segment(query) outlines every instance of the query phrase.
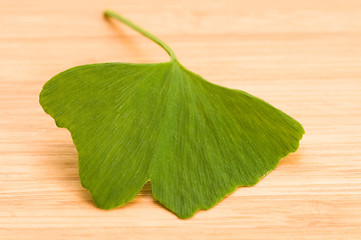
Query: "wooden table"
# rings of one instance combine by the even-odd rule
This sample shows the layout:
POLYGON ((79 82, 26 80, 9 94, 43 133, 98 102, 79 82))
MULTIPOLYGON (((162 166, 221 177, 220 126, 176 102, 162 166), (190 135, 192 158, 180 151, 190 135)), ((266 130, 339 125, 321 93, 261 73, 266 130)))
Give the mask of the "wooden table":
POLYGON ((104 1, 66 0, 59 1, 39 0, 22 0, 12 1, 0 0, 0 239, 183 239, 278 239, 296 240, 301 239, 361 239, 361 0, 302 0, 293 1, 197 0, 175 1, 156 0, 132 1, 120 0, 104 1), (52 118, 44 113, 38 102, 38 95, 44 83, 54 75, 72 66, 98 62, 155 62, 168 60, 167 54, 158 46, 121 24, 104 21, 102 11, 108 7, 131 19, 161 38, 173 48, 182 64, 212 82, 232 88, 241 89, 264 99, 292 116, 304 125, 306 133, 297 152, 282 160, 278 168, 254 187, 240 188, 211 210, 198 212, 191 220, 181 220, 154 201, 151 195, 151 186, 147 184, 136 199, 124 207, 109 211, 100 210, 95 207, 88 192, 81 187, 77 170, 77 154, 68 131, 56 127, 52 118))

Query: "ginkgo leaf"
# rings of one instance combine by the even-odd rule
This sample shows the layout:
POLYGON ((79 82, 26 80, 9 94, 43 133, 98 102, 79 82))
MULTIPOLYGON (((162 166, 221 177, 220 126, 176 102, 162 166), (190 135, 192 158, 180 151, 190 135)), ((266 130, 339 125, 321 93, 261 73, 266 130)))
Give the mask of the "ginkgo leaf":
POLYGON ((294 119, 260 99, 242 91, 225 88, 208 82, 198 75, 188 70, 178 62, 172 50, 164 43, 153 35, 113 12, 107 10, 104 15, 116 18, 155 42, 165 49, 172 58, 169 62, 150 64, 116 63, 93 64, 74 67, 55 76, 45 84, 40 95, 40 102, 45 112, 54 118, 58 127, 63 127, 69 130, 78 152, 79 162, 79 172, 82 185, 90 191, 95 203, 99 208, 110 209, 123 205, 135 198, 147 181, 151 181, 153 197, 181 218, 190 218, 198 209, 209 209, 240 186, 251 186, 276 167, 281 159, 298 148, 300 139, 304 133, 302 126, 294 119))

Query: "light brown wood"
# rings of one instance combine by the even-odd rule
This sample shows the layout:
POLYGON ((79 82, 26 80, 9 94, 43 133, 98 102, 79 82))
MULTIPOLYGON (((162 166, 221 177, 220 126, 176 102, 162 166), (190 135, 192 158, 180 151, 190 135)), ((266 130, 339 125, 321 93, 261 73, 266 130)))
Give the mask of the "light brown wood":
POLYGON ((118 0, 108 1, 65 0, 59 1, 37 0, 22 0, 12 1, 0 0, 0 239, 207 239, 288 239, 361 239, 361 1, 357 0, 282 0, 262 1, 224 0, 220 1, 198 0, 174 1, 165 0, 133 1, 118 0), (106 7, 121 13, 165 41, 173 48, 181 63, 210 81, 228 87, 241 89, 264 99, 292 116, 304 125, 306 133, 298 151, 281 161, 279 167, 254 187, 240 188, 211 210, 198 212, 191 220, 181 220, 152 199, 150 184, 146 185, 137 198, 124 207, 109 211, 100 210, 95 207, 88 192, 81 187, 77 171, 77 154, 67 129, 57 129, 52 118, 44 113, 38 102, 38 95, 44 83, 54 75, 72 66, 90 63, 118 61, 127 62, 155 62, 168 60, 168 56, 158 46, 121 24, 105 21, 101 13, 106 7))

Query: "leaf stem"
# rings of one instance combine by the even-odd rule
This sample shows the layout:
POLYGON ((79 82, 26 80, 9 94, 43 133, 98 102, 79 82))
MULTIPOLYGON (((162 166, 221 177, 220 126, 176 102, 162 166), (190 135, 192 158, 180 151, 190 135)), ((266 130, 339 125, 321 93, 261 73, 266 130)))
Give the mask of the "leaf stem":
POLYGON ((111 17, 116 19, 125 24, 136 31, 140 33, 149 39, 156 43, 160 46, 168 53, 171 58, 171 61, 176 60, 176 57, 174 53, 170 47, 165 43, 161 40, 152 34, 145 30, 140 27, 129 20, 114 12, 110 10, 106 10, 104 13, 104 16, 107 17, 111 17))

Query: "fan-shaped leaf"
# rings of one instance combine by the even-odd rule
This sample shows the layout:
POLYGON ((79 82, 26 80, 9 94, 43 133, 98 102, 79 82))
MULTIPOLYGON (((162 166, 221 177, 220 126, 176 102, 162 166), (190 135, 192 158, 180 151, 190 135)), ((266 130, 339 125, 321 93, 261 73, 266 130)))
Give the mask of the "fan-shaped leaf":
POLYGON ((239 186, 250 186, 256 184, 263 176, 276 167, 281 158, 296 150, 304 132, 302 126, 294 119, 260 99, 239 90, 234 90, 211 84, 198 75, 187 70, 178 62, 170 48, 157 38, 125 19, 108 10, 106 14, 122 21, 159 44, 172 56, 171 61, 165 63, 147 64, 111 63, 85 65, 72 68, 55 76, 45 84, 40 96, 40 102, 44 110, 55 119, 57 126, 66 128, 70 131, 79 156, 79 171, 82 185, 90 191, 97 206, 106 209, 118 207, 132 200, 139 192, 147 181, 151 181, 153 194, 156 199, 181 218, 190 218, 198 209, 209 209, 239 186))

